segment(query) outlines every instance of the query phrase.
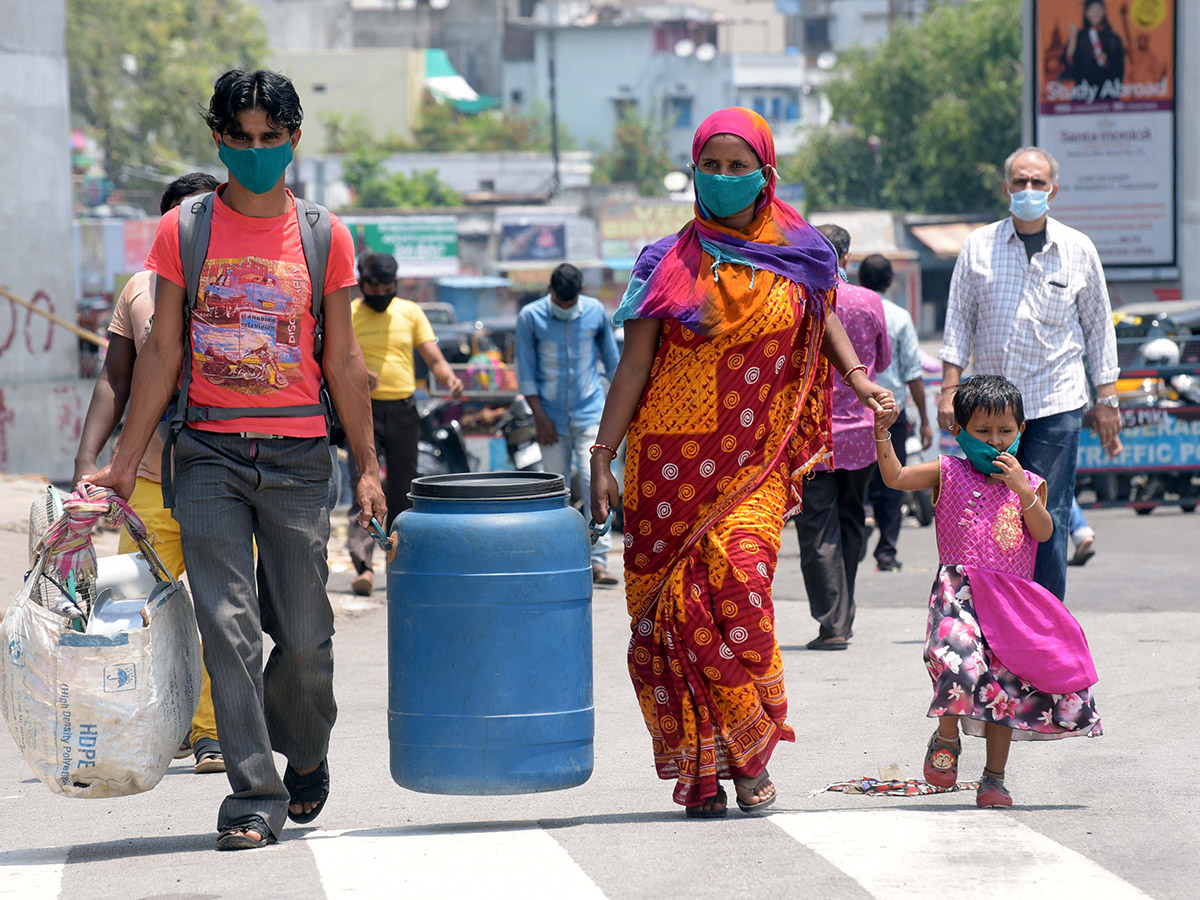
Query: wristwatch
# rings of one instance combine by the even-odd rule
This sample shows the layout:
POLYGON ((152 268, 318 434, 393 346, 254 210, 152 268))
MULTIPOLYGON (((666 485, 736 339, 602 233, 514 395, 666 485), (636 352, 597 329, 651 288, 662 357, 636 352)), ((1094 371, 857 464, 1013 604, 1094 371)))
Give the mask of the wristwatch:
POLYGON ((1097 405, 1104 405, 1118 410, 1120 406, 1118 396, 1114 394, 1102 397, 1097 397, 1095 403, 1097 405))

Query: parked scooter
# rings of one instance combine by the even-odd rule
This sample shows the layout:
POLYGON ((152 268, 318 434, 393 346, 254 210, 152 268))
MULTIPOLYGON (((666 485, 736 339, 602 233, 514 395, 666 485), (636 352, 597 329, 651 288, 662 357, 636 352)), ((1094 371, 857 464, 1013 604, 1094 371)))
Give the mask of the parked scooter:
MULTIPOLYGON (((433 398, 421 403, 418 407, 420 422, 418 445, 418 475, 427 475, 470 472, 470 458, 465 447, 463 423, 449 413, 451 408, 460 406, 462 401, 433 398)), ((482 424, 504 437, 509 459, 514 469, 521 471, 542 471, 542 456, 540 446, 537 442, 532 410, 523 396, 517 395, 506 408, 489 408, 463 416, 464 420, 470 418, 473 424, 482 424)))

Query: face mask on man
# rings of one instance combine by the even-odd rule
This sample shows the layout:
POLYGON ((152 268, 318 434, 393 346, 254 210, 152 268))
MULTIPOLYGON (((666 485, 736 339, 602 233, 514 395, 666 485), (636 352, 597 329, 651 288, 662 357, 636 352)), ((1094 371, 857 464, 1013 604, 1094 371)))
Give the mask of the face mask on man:
POLYGON ((390 292, 378 294, 369 294, 364 291, 362 295, 362 301, 371 309, 378 313, 384 312, 394 298, 394 292, 390 292))
MULTIPOLYGON (((983 475, 995 475, 1001 473, 999 467, 995 466, 994 462, 1001 452, 988 443, 970 434, 964 429, 960 429, 956 439, 960 447, 973 467, 983 475)), ((1004 452, 1015 455, 1019 447, 1020 437, 1019 433, 1012 443, 1004 452)))
POLYGON ((741 176, 725 176, 695 170, 695 184, 698 196, 705 209, 714 216, 721 217, 735 215, 753 204, 766 185, 768 166, 764 166, 759 169, 741 176))
POLYGON ((1010 211, 1017 219, 1027 222, 1034 222, 1046 215, 1048 210, 1050 192, 1032 189, 1027 189, 1010 194, 1010 211))
POLYGON ((565 321, 569 321, 577 317, 580 313, 580 305, 577 299, 570 307, 562 307, 551 298, 550 305, 550 312, 552 317, 558 320, 565 321))
POLYGON ((266 194, 277 184, 294 157, 290 139, 275 147, 238 149, 229 147, 222 141, 219 150, 219 158, 239 184, 254 194, 266 194))

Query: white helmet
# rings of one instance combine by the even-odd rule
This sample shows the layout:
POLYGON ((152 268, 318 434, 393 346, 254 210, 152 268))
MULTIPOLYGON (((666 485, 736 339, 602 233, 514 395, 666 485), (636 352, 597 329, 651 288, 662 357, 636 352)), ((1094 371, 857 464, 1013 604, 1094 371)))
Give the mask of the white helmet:
POLYGON ((1140 347, 1140 353, 1147 365, 1163 367, 1178 365, 1180 358, 1180 350, 1178 344, 1173 340, 1164 337, 1155 339, 1147 342, 1140 347))

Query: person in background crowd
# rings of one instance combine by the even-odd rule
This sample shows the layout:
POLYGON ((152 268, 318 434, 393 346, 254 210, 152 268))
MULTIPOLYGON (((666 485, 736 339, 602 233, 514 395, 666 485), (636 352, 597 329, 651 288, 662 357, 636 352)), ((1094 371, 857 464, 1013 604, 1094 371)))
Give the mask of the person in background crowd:
POLYGON ((779 741, 793 741, 771 594, 783 523, 810 490, 804 476, 828 450, 832 370, 863 406, 876 407, 891 394, 871 382, 833 308, 837 259, 828 242, 792 208, 776 198, 775 146, 768 124, 753 110, 738 107, 717 111, 702 122, 692 141, 696 197, 695 218, 682 230, 642 250, 614 322, 625 327, 626 342, 592 452, 592 508, 600 518, 623 499, 610 465, 623 438, 629 443, 625 473, 625 586, 630 623, 629 670, 651 740, 658 777, 675 783, 673 797, 690 818, 719 818, 727 814, 727 795, 719 780, 732 779, 740 811, 761 814, 778 798, 767 767, 779 741))
MULTIPOLYGON (((442 355, 430 323, 417 303, 396 297, 397 263, 389 254, 373 253, 361 256, 358 267, 361 298, 351 304, 352 325, 364 358, 370 390, 375 452, 386 464, 385 493, 389 514, 392 518, 412 505, 407 496, 413 479, 417 475, 419 418, 414 397, 416 387, 414 351, 419 352, 431 372, 455 398, 462 396, 463 384, 442 355)), ((368 531, 357 522, 361 509, 355 498, 348 512, 347 547, 356 572, 351 582, 352 590, 358 595, 370 595, 374 585, 372 560, 375 544, 368 531)), ((352 457, 349 464, 353 495, 357 490, 359 471, 352 457)), ((390 531, 390 523, 379 523, 390 531)))
POLYGON ((1090 526, 1077 500, 1073 498, 1071 502, 1069 521, 1070 538, 1074 548, 1074 555, 1067 561, 1067 566, 1083 566, 1097 553, 1094 547, 1095 541, 1095 532, 1090 526))
MULTIPOLYGON (((893 282, 893 269, 889 259, 879 254, 871 254, 860 263, 858 276, 861 286, 880 295, 884 311, 892 354, 890 364, 878 372, 878 383, 892 392, 901 413, 890 430, 895 454, 902 465, 907 461, 906 443, 910 432, 910 427, 905 411, 906 392, 911 392, 920 421, 919 434, 923 451, 932 445, 933 435, 927 409, 917 332, 907 311, 883 296, 893 282)), ((872 474, 867 493, 880 534, 873 554, 879 571, 899 571, 903 565, 897 558, 897 544, 902 522, 902 493, 884 485, 877 470, 872 474)))
MULTIPOLYGON (((857 571, 866 540, 864 503, 867 487, 875 467, 875 453, 872 441, 872 411, 849 385, 833 383, 832 429, 833 445, 833 468, 820 463, 805 484, 803 508, 795 518, 801 557, 801 568, 812 616, 819 624, 819 634, 805 645, 810 650, 845 650, 852 635, 856 609, 854 594, 857 571)), ((869 381, 890 364, 892 354, 882 300, 877 293, 841 280, 837 286, 837 315, 869 381)), ((836 250, 838 267, 844 272, 852 238, 842 226, 826 224, 818 228, 836 250)))
POLYGON ((973 232, 965 241, 952 276, 941 351, 943 375, 937 423, 948 431, 954 423, 953 397, 963 371, 973 357, 975 374, 1000 374, 1015 383, 1023 397, 1028 421, 1017 456, 1023 466, 1045 479, 1049 487, 1047 508, 1055 524, 1054 535, 1038 546, 1034 579, 1061 599, 1065 597, 1070 506, 1074 493, 1076 459, 1083 408, 1090 398, 1083 357, 1086 350, 1097 395, 1094 418, 1101 444, 1111 457, 1121 452, 1121 420, 1115 384, 1119 373, 1114 322, 1103 269, 1095 246, 1087 236, 1049 216, 1048 209, 1058 192, 1059 163, 1047 152, 1036 147, 1021 147, 1004 162, 1005 189, 1012 215, 973 232))
MULTIPOLYGON (((591 517, 590 469, 587 450, 595 441, 606 395, 600 371, 611 381, 620 357, 611 325, 602 305, 594 298, 581 294, 582 275, 577 267, 563 263, 551 275, 548 295, 523 307, 518 314, 515 357, 519 389, 532 408, 545 470, 563 475, 570 486, 573 467, 579 472, 584 517, 591 517)), ((592 546, 593 583, 607 587, 618 582, 609 572, 606 563, 611 540, 605 534, 592 546)))
MULTIPOLYGON (((86 474, 97 471, 97 456, 118 425, 129 402, 135 359, 149 336, 155 311, 154 298, 156 275, 144 269, 130 278, 115 304, 109 330, 109 347, 85 418, 74 465, 73 484, 78 484, 86 474)), ((178 524, 163 504, 160 471, 163 442, 155 433, 138 465, 136 484, 128 503, 145 525, 149 539, 167 570, 178 580, 185 568, 178 524)), ((218 738, 209 673, 202 663, 202 686, 188 742, 181 747, 177 758, 193 753, 196 774, 224 772, 225 765, 218 738)), ((193 172, 172 181, 161 194, 160 211, 163 216, 189 197, 215 190, 219 182, 207 173, 193 172)), ((138 552, 133 539, 122 529, 118 554, 138 552)))
POLYGON ((157 275, 154 324, 134 368, 131 411, 112 463, 88 480, 128 498, 134 488, 137 465, 173 394, 184 365, 190 366, 187 425, 179 432, 174 454, 175 509, 208 670, 231 791, 218 812, 216 850, 251 850, 276 842, 287 817, 303 825, 321 814, 330 793, 327 747, 337 711, 333 690, 333 613, 326 590, 329 485, 332 468, 321 385, 324 379, 361 473, 357 493, 361 525, 387 516, 373 441, 366 369, 351 327, 349 288, 356 283, 352 237, 340 220, 330 215, 331 238, 324 285, 310 285, 295 197, 285 188, 285 172, 301 134, 302 109, 292 82, 276 72, 231 70, 217 79, 205 120, 230 177, 213 198, 210 239, 193 311, 187 301, 177 211, 168 212, 160 222, 146 266, 157 275), (258 358, 270 360, 287 377, 268 377, 261 362, 237 369, 239 383, 229 384, 229 354, 240 352, 229 321, 255 325, 268 316, 277 320, 259 332, 258 358), (323 352, 317 357, 312 291, 323 291, 323 352), (275 312, 269 314, 254 300, 270 288, 275 312), (263 633, 272 637, 273 647, 264 669, 263 633), (209 297, 223 300, 220 316, 210 314, 209 297), (288 760, 281 779, 273 750, 288 760))

